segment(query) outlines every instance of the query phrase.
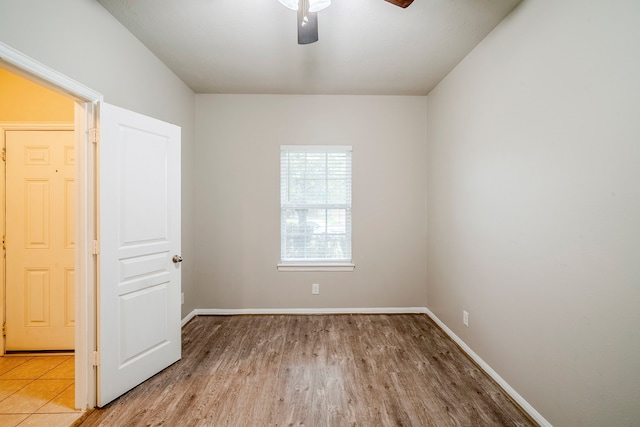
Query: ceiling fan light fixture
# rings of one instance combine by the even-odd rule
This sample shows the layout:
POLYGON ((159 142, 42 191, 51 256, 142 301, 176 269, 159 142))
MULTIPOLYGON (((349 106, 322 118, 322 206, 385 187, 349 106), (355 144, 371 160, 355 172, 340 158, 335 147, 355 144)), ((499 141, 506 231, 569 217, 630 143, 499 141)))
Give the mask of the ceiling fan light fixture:
MULTIPOLYGON (((331 5, 331 0, 309 0, 309 7, 308 12, 317 12, 322 10, 326 8, 331 5)), ((298 0, 279 0, 279 2, 289 9, 297 11, 299 9, 299 5, 300 1, 298 0)))
POLYGON ((331 0, 309 0, 309 12, 317 12, 322 10, 326 8, 331 5, 331 0))
POLYGON ((297 11, 299 7, 299 0, 280 0, 278 1, 286 7, 292 10, 297 11))

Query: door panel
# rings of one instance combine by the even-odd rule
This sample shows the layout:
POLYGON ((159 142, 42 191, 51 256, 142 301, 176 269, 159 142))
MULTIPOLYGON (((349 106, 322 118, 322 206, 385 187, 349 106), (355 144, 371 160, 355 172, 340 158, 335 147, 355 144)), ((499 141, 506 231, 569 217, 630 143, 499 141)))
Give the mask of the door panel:
POLYGON ((74 164, 73 159, 74 141, 73 131, 6 131, 6 317, 7 327, 6 350, 74 350, 74 315, 73 297, 74 247, 74 164))
POLYGON ((180 128, 176 126, 103 103, 100 115, 100 258, 99 350, 100 354, 98 405, 102 406, 178 360, 181 354, 180 313, 180 266, 172 262, 173 255, 180 253, 180 128))
POLYGON ((65 326, 74 327, 75 325, 75 295, 74 291, 75 287, 75 268, 65 268, 65 284, 64 307, 64 322, 65 326))

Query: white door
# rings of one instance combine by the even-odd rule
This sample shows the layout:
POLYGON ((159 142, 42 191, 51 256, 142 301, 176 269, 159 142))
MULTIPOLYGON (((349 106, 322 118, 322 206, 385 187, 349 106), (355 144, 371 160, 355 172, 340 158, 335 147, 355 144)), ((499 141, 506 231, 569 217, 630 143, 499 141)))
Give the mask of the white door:
POLYGON ((99 328, 98 406, 103 406, 181 358, 181 326, 180 311, 181 299, 180 248, 181 242, 180 227, 181 183, 180 160, 180 128, 176 126, 104 103, 100 105, 99 184, 99 328))
POLYGON ((74 132, 67 130, 17 130, 5 132, 6 161, 6 349, 27 351, 40 350, 74 350, 74 249, 75 245, 74 228, 74 132))

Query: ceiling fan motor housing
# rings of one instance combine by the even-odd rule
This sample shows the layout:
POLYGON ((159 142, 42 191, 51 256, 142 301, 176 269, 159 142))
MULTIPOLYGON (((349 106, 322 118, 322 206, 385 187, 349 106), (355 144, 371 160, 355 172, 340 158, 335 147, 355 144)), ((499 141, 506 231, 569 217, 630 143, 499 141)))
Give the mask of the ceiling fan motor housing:
MULTIPOLYGON (((318 30, 317 17, 316 13, 326 8, 331 5, 331 0, 279 0, 281 4, 290 9, 297 11, 298 31, 298 44, 309 44, 318 41, 318 30)), ((385 0, 388 2, 397 6, 404 8, 408 7, 414 0, 385 0)))

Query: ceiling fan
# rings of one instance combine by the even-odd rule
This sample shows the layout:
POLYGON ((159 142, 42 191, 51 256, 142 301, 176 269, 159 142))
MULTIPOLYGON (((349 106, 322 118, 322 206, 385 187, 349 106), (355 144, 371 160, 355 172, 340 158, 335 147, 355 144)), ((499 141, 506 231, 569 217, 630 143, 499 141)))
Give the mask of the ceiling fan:
MULTIPOLYGON (((298 44, 309 44, 318 41, 318 29, 317 12, 323 10, 331 4, 331 0, 278 0, 286 7, 297 12, 298 44)), ((414 0, 385 0, 388 2, 397 6, 404 8, 408 7, 414 0)))

